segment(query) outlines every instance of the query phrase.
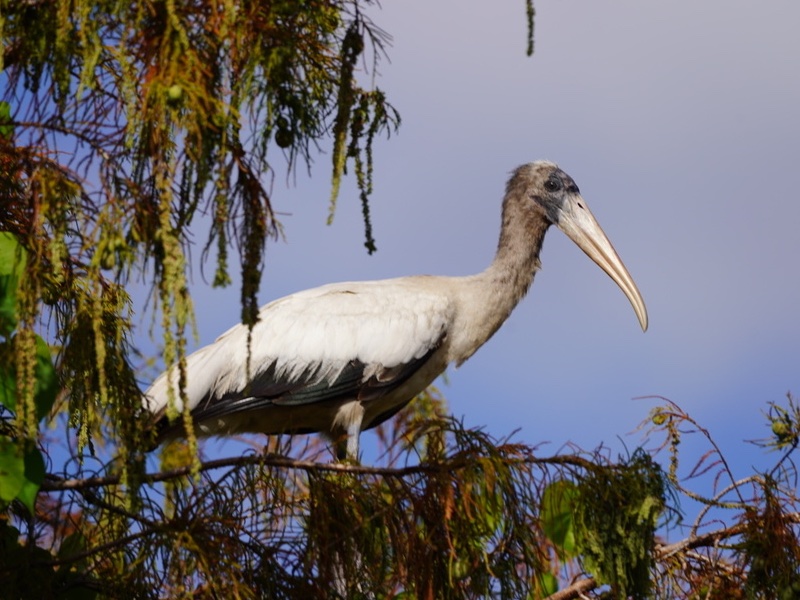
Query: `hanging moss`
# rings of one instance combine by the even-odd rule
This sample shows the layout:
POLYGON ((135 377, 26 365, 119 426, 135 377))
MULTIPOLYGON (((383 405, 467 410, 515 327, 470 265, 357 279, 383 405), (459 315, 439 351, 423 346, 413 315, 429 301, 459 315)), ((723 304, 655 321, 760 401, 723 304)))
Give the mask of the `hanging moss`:
POLYGON ((646 452, 639 449, 625 462, 618 465, 601 466, 591 469, 578 485, 578 499, 575 503, 578 550, 582 556, 588 572, 592 573, 600 583, 610 584, 615 597, 639 600, 649 597, 651 589, 651 573, 655 564, 653 549, 656 526, 666 506, 667 480, 661 469, 646 452))
MULTIPOLYGON (((290 171, 332 139, 334 198, 348 159, 355 160, 368 248, 374 249, 368 203, 371 190, 372 140, 397 125, 395 113, 382 94, 361 88, 356 78, 357 62, 368 50, 380 57, 386 37, 363 15, 369 0, 281 2, 154 0, 130 4, 109 0, 78 0, 42 3, 2 2, 3 59, 5 68, 4 131, 0 145, 0 181, 9 195, 0 215, 0 228, 13 232, 34 259, 24 293, 26 330, 31 330, 46 309, 57 314, 56 344, 61 347, 61 371, 69 385, 72 420, 85 446, 118 400, 114 390, 136 380, 128 362, 127 336, 131 326, 129 305, 107 303, 109 291, 133 278, 149 277, 161 315, 165 363, 181 364, 194 318, 188 287, 189 253, 200 213, 211 215, 207 249, 216 248, 214 285, 231 283, 229 249, 238 248, 241 271, 242 320, 252 326, 257 319, 265 243, 280 232, 268 190, 274 151, 287 155, 290 171), (112 351, 107 340, 116 340, 118 351, 112 351)), ((23 392, 32 352, 26 345, 18 369, 23 392)))

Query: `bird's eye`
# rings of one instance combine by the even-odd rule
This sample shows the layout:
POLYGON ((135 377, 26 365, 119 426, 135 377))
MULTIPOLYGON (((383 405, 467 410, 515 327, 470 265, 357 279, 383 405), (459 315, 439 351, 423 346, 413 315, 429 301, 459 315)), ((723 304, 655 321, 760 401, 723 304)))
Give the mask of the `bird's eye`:
POLYGON ((544 184, 545 189, 549 192, 556 192, 562 189, 562 183, 559 179, 555 178, 551 178, 546 180, 544 184))

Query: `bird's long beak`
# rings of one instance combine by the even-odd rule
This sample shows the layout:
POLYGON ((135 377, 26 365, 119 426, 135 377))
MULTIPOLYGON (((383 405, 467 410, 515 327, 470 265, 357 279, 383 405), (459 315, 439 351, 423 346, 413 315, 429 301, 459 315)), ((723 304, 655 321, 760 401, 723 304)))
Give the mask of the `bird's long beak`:
POLYGON ((579 194, 571 194, 562 207, 556 225, 617 283, 630 301, 644 332, 648 326, 648 315, 643 299, 634 281, 613 247, 610 241, 589 209, 586 203, 579 194))

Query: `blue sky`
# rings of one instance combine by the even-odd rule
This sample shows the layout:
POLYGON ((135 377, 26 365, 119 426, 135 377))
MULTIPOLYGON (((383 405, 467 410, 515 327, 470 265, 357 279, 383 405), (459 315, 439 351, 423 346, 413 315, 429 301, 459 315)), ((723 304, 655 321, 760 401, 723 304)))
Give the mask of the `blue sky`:
MULTIPOLYGON (((372 279, 422 273, 460 275, 481 271, 490 261, 497 243, 500 203, 508 172, 521 163, 545 158, 558 162, 574 179, 640 288, 650 313, 650 330, 642 334, 629 303, 617 287, 557 229, 549 232, 534 287, 502 329, 442 387, 453 414, 500 437, 520 428, 517 439, 533 444, 548 441, 553 452, 569 441, 590 449, 604 441, 617 450, 638 445, 640 435, 628 435, 656 403, 632 399, 648 395, 666 395, 710 429, 743 477, 765 459, 764 452, 742 441, 768 435, 762 413, 768 400, 781 402, 788 390, 800 393, 798 346, 800 339, 799 206, 800 152, 800 4, 793 1, 681 0, 670 2, 537 0, 535 56, 527 58, 524 2, 388 0, 371 17, 394 37, 389 62, 382 62, 376 81, 403 115, 399 134, 377 144, 373 220, 379 253, 366 256, 354 182, 345 182, 334 225, 325 226, 329 193, 329 156, 319 156, 309 179, 301 168, 295 182, 276 177, 273 192, 287 238, 268 247, 261 302, 330 281, 372 279)), ((209 343, 238 319, 238 290, 209 290, 199 280, 195 292, 201 346, 209 343)))

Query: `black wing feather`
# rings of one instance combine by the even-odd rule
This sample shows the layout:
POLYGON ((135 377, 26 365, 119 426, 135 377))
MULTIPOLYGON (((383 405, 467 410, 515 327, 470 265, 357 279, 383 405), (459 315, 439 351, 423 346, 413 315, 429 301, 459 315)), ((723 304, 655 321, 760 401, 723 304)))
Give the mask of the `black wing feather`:
MULTIPOLYGON (((263 411, 275 407, 297 406, 353 399, 368 401, 377 399, 403 384, 428 360, 441 344, 441 340, 422 356, 406 364, 389 369, 379 370, 378 374, 364 379, 368 366, 357 360, 351 360, 332 383, 316 376, 316 369, 310 370, 294 381, 277 376, 275 366, 271 366, 256 377, 246 389, 238 392, 230 392, 220 396, 209 395, 192 412, 193 420, 197 423, 237 413, 263 411)), ((165 415, 157 423, 158 438, 162 438, 181 427, 180 420, 170 424, 165 415)), ((382 415, 366 426, 373 427, 395 414, 403 406, 399 406, 382 415)))

